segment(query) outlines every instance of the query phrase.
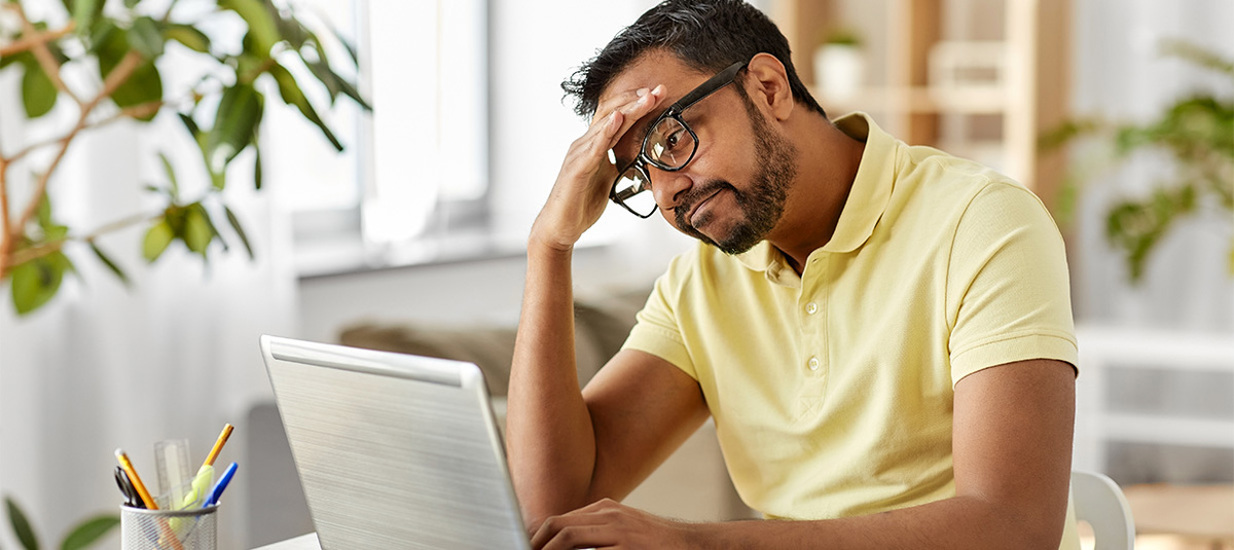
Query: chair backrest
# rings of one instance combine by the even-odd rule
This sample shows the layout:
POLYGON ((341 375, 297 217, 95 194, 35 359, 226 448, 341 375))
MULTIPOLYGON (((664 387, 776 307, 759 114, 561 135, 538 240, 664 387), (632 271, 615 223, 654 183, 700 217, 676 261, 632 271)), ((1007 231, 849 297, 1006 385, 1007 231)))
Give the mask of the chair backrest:
POLYGON ((1096 550, 1130 550, 1134 548, 1135 534, 1135 527, 1130 507, 1121 489, 1112 479, 1100 473, 1072 471, 1071 484, 1077 520, 1088 522, 1092 527, 1096 543, 1096 550))

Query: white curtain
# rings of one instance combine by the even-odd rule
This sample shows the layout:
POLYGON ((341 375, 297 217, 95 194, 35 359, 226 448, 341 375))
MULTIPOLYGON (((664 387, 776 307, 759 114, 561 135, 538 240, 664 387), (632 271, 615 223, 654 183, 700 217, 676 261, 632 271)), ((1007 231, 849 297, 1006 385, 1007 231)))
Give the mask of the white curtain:
MULTIPOLYGON (((181 245, 173 245, 156 264, 146 265, 140 253, 144 227, 129 228, 99 241, 127 271, 134 284, 126 290, 93 256, 85 245, 66 249, 82 276, 68 276, 54 301, 29 316, 15 317, 7 283, 0 298, 0 491, 15 498, 29 514, 44 546, 57 545, 70 526, 97 512, 117 512, 121 497, 112 477, 115 448, 124 447, 148 486, 157 486, 152 444, 162 439, 189 438, 194 462, 202 461, 225 422, 236 424, 236 431, 219 460, 221 467, 234 460, 241 464, 219 517, 220 548, 240 548, 246 510, 242 510, 243 461, 243 417, 251 403, 270 394, 257 344, 260 333, 294 333, 296 279, 291 263, 290 229, 278 207, 278 189, 253 192, 251 153, 244 153, 229 174, 228 202, 246 227, 258 259, 251 263, 223 220, 217 220, 233 246, 225 256, 215 247, 208 267, 181 245)), ((154 152, 163 151, 175 159, 185 197, 198 197, 206 184, 200 173, 200 157, 173 116, 163 115, 149 127, 123 121, 84 136, 74 143, 52 183, 57 216, 84 232, 125 215, 159 209, 140 188, 146 183, 166 181, 154 152)), ((0 82, 0 142, 10 154, 47 129, 23 124, 18 81, 8 74, 0 82)), ((0 545, 18 547, 5 520, 0 545)), ((51 117, 75 117, 75 111, 62 104, 51 117)), ((163 66, 165 81, 175 79, 174 70, 163 66)), ((118 547, 118 529, 107 547, 118 547)))

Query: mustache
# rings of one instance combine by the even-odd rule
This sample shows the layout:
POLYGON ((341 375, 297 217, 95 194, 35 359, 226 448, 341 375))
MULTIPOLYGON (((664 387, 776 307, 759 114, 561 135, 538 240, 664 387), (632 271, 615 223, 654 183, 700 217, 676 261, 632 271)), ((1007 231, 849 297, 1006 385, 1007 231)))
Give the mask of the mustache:
POLYGON ((673 209, 674 217, 679 227, 687 227, 686 217, 698 202, 712 195, 717 191, 727 189, 732 191, 740 197, 740 194, 732 184, 723 180, 710 180, 701 185, 691 188, 673 209))

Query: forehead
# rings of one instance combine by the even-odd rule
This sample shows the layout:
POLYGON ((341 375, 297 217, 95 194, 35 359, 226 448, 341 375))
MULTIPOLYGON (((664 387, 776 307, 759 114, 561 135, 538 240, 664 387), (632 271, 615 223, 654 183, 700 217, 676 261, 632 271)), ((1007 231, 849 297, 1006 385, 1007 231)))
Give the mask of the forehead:
POLYGON ((642 88, 651 89, 659 85, 665 85, 665 97, 649 117, 653 117, 711 76, 690 68, 675 56, 662 50, 652 50, 641 55, 617 75, 600 94, 597 105, 596 118, 601 118, 616 108, 636 100, 635 91, 642 88))
POLYGON ((641 139, 650 123, 676 101, 704 82, 712 75, 701 73, 685 64, 672 54, 661 50, 654 50, 643 54, 614 78, 600 95, 596 112, 593 120, 600 120, 614 110, 636 100, 636 90, 644 88, 650 90, 661 84, 665 86, 665 95, 657 107, 637 121, 613 149, 621 159, 633 156, 622 154, 631 148, 637 148, 636 142, 641 139))

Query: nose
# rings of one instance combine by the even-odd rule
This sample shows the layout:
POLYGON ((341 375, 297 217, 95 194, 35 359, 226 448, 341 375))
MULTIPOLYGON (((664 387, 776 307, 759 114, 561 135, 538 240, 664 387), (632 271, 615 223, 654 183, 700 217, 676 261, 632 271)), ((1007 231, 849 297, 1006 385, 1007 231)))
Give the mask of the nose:
POLYGON ((692 186, 692 181, 686 170, 674 171, 666 171, 648 165, 647 170, 652 182, 651 189, 657 205, 662 212, 671 212, 679 203, 692 186))

